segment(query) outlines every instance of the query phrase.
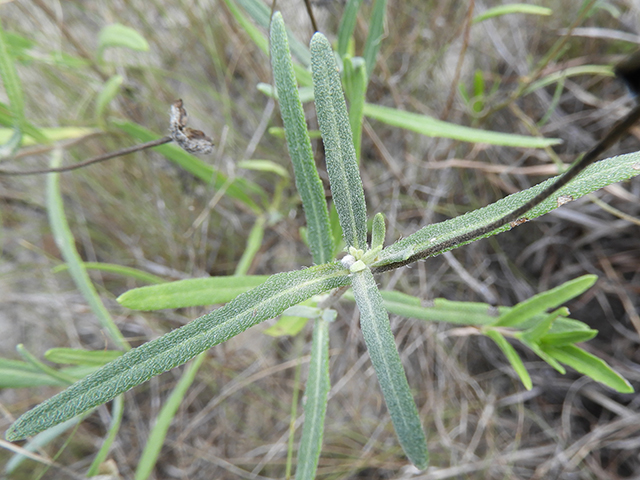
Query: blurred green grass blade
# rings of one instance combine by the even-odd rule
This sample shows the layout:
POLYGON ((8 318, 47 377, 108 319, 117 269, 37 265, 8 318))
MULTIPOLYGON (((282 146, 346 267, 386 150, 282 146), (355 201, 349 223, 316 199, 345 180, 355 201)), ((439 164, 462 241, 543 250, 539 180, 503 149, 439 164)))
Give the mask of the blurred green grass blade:
POLYGON ((319 318, 315 320, 308 377, 305 392, 306 401, 304 407, 305 416, 302 435, 300 441, 297 460, 296 480, 314 479, 315 477, 323 440, 324 424, 329 391, 330 387, 329 364, 329 322, 319 318))
POLYGON ((248 271, 255 257, 261 246, 264 235, 264 228, 266 220, 266 215, 259 215, 257 218, 249 234, 244 251, 235 269, 234 275, 239 276, 244 276, 248 271))
MULTIPOLYGON (((107 332, 116 345, 122 349, 128 349, 129 345, 120 332, 101 300, 83 265, 83 262, 75 247, 75 240, 66 219, 62 197, 59 184, 60 174, 51 172, 47 177, 47 208, 51 229, 55 242, 61 253, 64 260, 69 265, 69 271, 78 289, 82 294, 101 325, 107 332)), ((56 148, 52 154, 50 166, 55 169, 60 166, 62 161, 62 151, 56 148)))
POLYGON ((523 95, 529 94, 539 89, 543 88, 570 77, 583 75, 611 77, 615 76, 612 66, 606 65, 580 65, 582 66, 571 67, 549 74, 532 83, 524 90, 523 95))
POLYGON ((165 440, 169 427, 189 388, 193 382, 202 363, 206 358, 207 353, 204 352, 197 356, 182 375, 178 383, 157 416, 155 424, 149 433, 147 442, 141 455, 138 461, 135 473, 135 480, 146 480, 151 474, 154 468, 165 440))
POLYGON ((240 294, 264 283, 270 277, 266 276, 240 276, 236 275, 189 279, 138 288, 127 291, 118 297, 117 301, 126 308, 149 311, 153 310, 183 308, 195 306, 204 306, 228 302, 240 294))
MULTIPOLYGON (((506 197, 488 206, 451 219, 443 222, 427 226, 388 247, 381 252, 378 260, 372 266, 380 266, 407 258, 415 253, 435 246, 458 235, 475 230, 479 226, 488 224, 501 218, 535 196, 559 177, 554 177, 529 189, 506 197)), ((640 174, 640 151, 599 161, 586 169, 567 185, 562 188, 555 194, 526 213, 526 219, 531 220, 559 207, 558 198, 577 200, 582 196, 614 183, 629 179, 640 174)), ((494 235, 512 229, 509 224, 471 241, 494 235)), ((443 248, 438 254, 466 244, 472 241, 451 247, 443 248)))
POLYGON ((114 23, 106 26, 101 29, 98 36, 97 56, 100 60, 105 49, 115 47, 122 47, 137 51, 149 51, 149 45, 143 36, 135 30, 131 28, 118 23, 114 23))
POLYGON ((348 0, 345 7, 338 29, 338 39, 337 50, 340 58, 344 58, 347 53, 350 40, 353 34, 357 20, 357 16, 362 0, 348 0))
POLYGON ((479 15, 473 18, 472 24, 475 24, 481 22, 490 18, 494 18, 502 15, 518 13, 548 16, 554 14, 552 9, 535 5, 520 3, 512 3, 514 4, 501 5, 488 9, 479 15))
POLYGON ((333 257, 334 244, 329 221, 329 216, 323 186, 316 168, 303 110, 296 85, 282 16, 278 12, 274 15, 271 32, 271 58, 275 81, 277 88, 281 113, 284 125, 287 144, 294 169, 296 186, 301 197, 307 222, 307 238, 315 264, 321 264, 330 261, 333 257))
POLYGON ((236 165, 240 168, 256 171, 266 172, 275 174, 283 178, 289 178, 290 176, 288 172, 285 168, 278 164, 269 160, 265 160, 254 159, 250 160, 245 160, 239 161, 236 165))
POLYGON ((482 333, 493 340, 504 354, 528 391, 532 389, 532 381, 520 357, 513 347, 505 338, 501 333, 491 328, 486 328, 482 333))
POLYGON ((428 116, 373 104, 364 103, 364 115, 390 125, 416 132, 426 136, 446 138, 467 142, 526 148, 543 148, 561 143, 560 139, 537 137, 483 130, 442 121, 428 116))
MULTIPOLYGON (((265 35, 256 27, 252 23, 240 10, 236 5, 234 0, 224 0, 227 7, 241 27, 254 42, 259 49, 263 51, 267 55, 269 55, 269 48, 267 36, 265 35)), ((294 64, 294 69, 297 81, 303 86, 309 86, 312 84, 311 75, 307 68, 298 64, 294 64)))
POLYGON ((592 286, 597 280, 597 275, 584 275, 575 279, 568 281, 561 285, 552 289, 538 294, 516 305, 507 313, 499 317, 492 325, 504 327, 514 327, 518 326, 528 319, 549 309, 557 307, 571 299, 581 294, 592 286))
POLYGON ((352 246, 358 249, 367 250, 366 238, 367 234, 366 222, 367 218, 364 193, 360 176, 341 83, 334 54, 328 41, 324 35, 317 33, 311 39, 312 71, 316 111, 324 142, 327 168, 333 200, 337 210, 345 241, 348 247, 352 246))
MULTIPOLYGON (((40 452, 50 443, 55 440, 67 431, 77 425, 84 417, 79 417, 71 419, 37 435, 30 439, 22 448, 29 452, 40 452)), ((26 460, 31 459, 23 454, 17 453, 7 462, 4 468, 4 472, 6 475, 10 475, 26 460)))
POLYGON ((95 115, 95 119, 98 124, 104 123, 104 116, 106 108, 111 101, 116 97, 125 78, 121 75, 114 75, 105 82, 96 99, 95 115))
POLYGON ((43 373, 61 381, 66 383, 68 385, 72 384, 75 380, 75 378, 61 371, 55 369, 37 359, 34 355, 29 352, 23 344, 18 344, 16 347, 17 352, 21 355, 24 360, 32 365, 43 373))
POLYGON ((372 71, 376 64, 376 60, 380 47, 384 31, 384 22, 386 11, 387 0, 375 0, 374 3, 371 16, 369 23, 369 30, 363 53, 366 67, 367 80, 371 78, 372 71))
POLYGON ((22 87, 15 67, 14 60, 9 51, 9 47, 7 41, 6 34, 0 21, 0 74, 10 106, 11 113, 14 121, 13 126, 21 131, 25 122, 24 101, 22 87))
POLYGON ((0 388, 27 388, 43 386, 68 386, 70 382, 66 378, 73 378, 73 381, 82 378, 96 370, 96 367, 79 366, 63 368, 58 371, 65 375, 65 380, 53 377, 45 373, 38 367, 26 362, 0 358, 0 388))
POLYGON ((51 362, 59 364, 85 365, 96 366, 101 366, 121 356, 123 352, 114 350, 95 350, 95 351, 71 348, 53 348, 46 351, 44 355, 45 359, 51 362))
MULTIPOLYGON (((268 30, 272 21, 271 16, 271 8, 261 0, 236 0, 246 11, 252 19, 262 27, 268 30)), ((298 40, 286 26, 285 26, 289 47, 294 56, 303 66, 308 67, 310 64, 310 52, 306 45, 298 40)))
MULTIPOLYGON (((100 262, 83 262, 82 265, 86 270, 96 270, 108 273, 111 273, 135 279, 146 283, 157 284, 165 283, 168 281, 160 277, 135 268, 115 264, 100 262)), ((52 269, 53 274, 68 270, 69 266, 66 264, 61 264, 52 269)))
MULTIPOLYGON (((0 124, 6 127, 10 127, 8 130, 0 129, 0 144, 5 143, 15 130, 14 126, 16 122, 15 118, 10 109, 6 104, 0 102, 0 124), (10 133, 5 133, 7 131, 10 133)), ((25 119, 23 122, 21 131, 33 144, 40 143, 44 144, 49 143, 49 139, 42 133, 40 129, 35 126, 25 119)), ((27 141, 23 138, 23 144, 27 141)))
POLYGON ((119 395, 114 399, 111 411, 111 423, 107 435, 87 472, 86 477, 98 476, 100 467, 106 459, 109 453, 111 447, 119 431, 124 411, 124 395, 119 395))
POLYGON ((629 382, 616 372, 604 361, 573 345, 567 345, 563 346, 546 346, 542 347, 543 350, 557 360, 571 367, 577 371, 621 393, 633 393, 634 389, 629 382))
POLYGON ((29 363, 22 361, 0 358, 0 388, 27 388, 39 386, 67 386, 68 382, 53 378, 36 367, 29 363))
MULTIPOLYGON (((427 321, 447 322, 462 325, 488 325, 496 318, 489 315, 489 305, 483 304, 485 306, 484 311, 480 312, 476 311, 465 311, 463 302, 455 302, 457 307, 453 308, 425 307, 421 306, 420 299, 400 292, 392 291, 380 291, 384 301, 384 306, 387 311, 391 313, 409 318, 414 318, 427 321)), ((348 297, 348 293, 344 295, 348 297)))
MULTIPOLYGON (((152 148, 168 159, 203 181, 212 184, 217 189, 223 187, 227 181, 227 177, 206 163, 175 145, 167 144, 152 148)), ((236 177, 231 185, 227 185, 226 195, 239 201, 247 206, 255 213, 259 214, 263 211, 248 194, 250 193, 258 195, 264 200, 267 196, 263 189, 254 183, 242 178, 236 177)), ((113 120, 112 124, 141 142, 146 142, 157 139, 157 135, 137 124, 125 121, 113 120)))
POLYGON ((364 64, 360 58, 352 58, 346 57, 343 59, 344 73, 344 80, 346 93, 349 100, 349 120, 352 132, 356 158, 359 164, 361 155, 361 144, 363 117, 367 84, 367 78, 364 64))
MULTIPOLYGON (((100 131, 94 128, 78 127, 55 127, 38 129, 32 125, 30 128, 25 127, 20 146, 29 146, 41 144, 48 144, 56 141, 80 138, 94 134, 100 131)), ((1 128, 0 131, 0 143, 6 143, 15 133, 14 129, 1 128)))
POLYGON ((239 296, 224 306, 160 337, 126 353, 114 361, 22 415, 6 432, 6 440, 13 441, 30 436, 67 420, 105 402, 161 373, 183 364, 200 353, 237 335, 254 325, 278 315, 288 308, 318 294, 350 283, 349 272, 338 262, 272 275, 265 283, 239 296))
POLYGON ((352 275, 352 287, 354 296, 359 309, 362 333, 395 429, 402 447, 410 461, 421 470, 427 468, 429 460, 425 437, 420 420, 395 343, 390 326, 388 314, 383 305, 383 301, 371 271, 367 268, 352 275))

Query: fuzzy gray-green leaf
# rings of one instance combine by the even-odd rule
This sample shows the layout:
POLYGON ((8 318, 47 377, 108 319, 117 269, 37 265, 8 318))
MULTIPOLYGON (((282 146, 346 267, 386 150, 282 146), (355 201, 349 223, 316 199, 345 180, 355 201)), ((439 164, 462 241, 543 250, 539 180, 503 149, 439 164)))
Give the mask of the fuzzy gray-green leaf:
POLYGON ((383 305, 383 300, 371 271, 367 268, 352 275, 353 293, 361 315, 361 327, 367 348, 386 402, 394 427, 406 455, 415 466, 421 469, 427 468, 429 460, 425 437, 415 403, 411 394, 405 373, 398 353, 390 326, 388 314, 383 305))
POLYGON ((366 208, 363 187, 359 172, 351 130, 337 64, 329 42, 322 34, 316 32, 311 41, 310 48, 316 110, 324 144, 327 167, 333 199, 338 213, 345 240, 348 247, 352 246, 358 249, 367 250, 366 239, 366 208))
MULTIPOLYGON (((384 249, 379 256, 379 260, 373 264, 372 268, 390 264, 407 259, 418 252, 442 244, 446 241, 495 221, 524 204, 556 180, 554 177, 529 189, 506 197, 488 206, 440 223, 429 225, 384 249)), ((589 167, 550 198, 542 202, 524 215, 530 221, 560 206, 570 199, 574 200, 608 185, 640 175, 640 151, 600 161, 589 167)), ((500 233, 511 229, 511 225, 505 225, 476 239, 453 246, 446 247, 433 255, 464 245, 473 241, 500 233)))
POLYGON ((308 227, 307 237, 314 261, 318 265, 332 260, 334 247, 324 189, 316 168, 303 110, 297 87, 284 24, 281 14, 277 11, 273 18, 271 29, 271 59, 289 153, 293 163, 296 185, 301 196, 308 227))
POLYGON ((314 479, 319 457, 321 451, 328 394, 330 389, 329 364, 329 322, 319 318, 315 321, 308 380, 305 392, 306 402, 304 407, 305 417, 302 435, 298 452, 298 460, 296 474, 296 480, 314 479))
POLYGON ((21 416, 6 433, 6 439, 13 441, 33 435, 104 403, 157 375, 184 363, 204 351, 235 336, 254 325, 278 315, 289 307, 330 289, 349 284, 349 274, 340 263, 336 262, 306 269, 273 275, 267 282, 239 296, 227 305, 199 318, 184 326, 128 352, 112 362, 21 416))

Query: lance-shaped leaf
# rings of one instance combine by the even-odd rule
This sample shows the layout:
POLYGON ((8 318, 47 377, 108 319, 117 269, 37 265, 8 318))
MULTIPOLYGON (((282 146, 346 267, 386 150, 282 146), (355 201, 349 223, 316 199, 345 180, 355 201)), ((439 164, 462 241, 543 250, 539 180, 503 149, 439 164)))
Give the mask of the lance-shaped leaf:
POLYGON ((370 269, 366 268, 352 275, 352 283, 353 293, 360 312, 361 320, 361 327, 367 348, 386 402, 392 421, 401 445, 410 461, 418 468, 425 469, 428 465, 429 460, 425 437, 418 414, 396 346, 390 326, 388 314, 384 307, 382 298, 370 269))
POLYGON ((331 46, 324 35, 317 33, 312 37, 310 48, 316 110, 324 144, 327 168, 333 199, 337 210, 345 241, 348 247, 352 246, 358 249, 367 250, 366 239, 367 232, 366 223, 366 208, 363 187, 359 172, 351 130, 337 64, 331 46))
POLYGON ((296 271, 281 273, 273 276, 265 283, 241 295, 223 307, 199 318, 184 326, 128 352, 124 355, 21 416, 6 433, 7 440, 13 441, 30 436, 62 422, 103 403, 159 374, 184 363, 200 353, 237 335, 252 326, 278 315, 288 308, 324 291, 349 284, 348 271, 337 262, 296 271))
POLYGON ((321 451, 328 394, 330 389, 329 364, 329 323, 321 318, 315 320, 308 380, 305 392, 306 402, 304 406, 305 418, 302 435, 298 452, 298 460, 296 474, 296 480, 314 479, 319 457, 321 451))
POLYGON ((499 317, 491 326, 511 327, 519 325, 530 318, 549 309, 554 308, 571 299, 581 294, 593 285, 597 280, 597 275, 585 275, 572 280, 552 289, 538 294, 516 305, 507 313, 499 317))
MULTIPOLYGON (((391 245, 380 253, 379 260, 372 264, 375 272, 378 268, 406 260, 423 251, 433 252, 429 256, 436 255, 476 240, 506 231, 522 222, 514 222, 514 225, 506 225, 472 240, 465 241, 452 246, 447 242, 463 234, 471 232, 484 225, 489 225, 527 202, 559 177, 554 177, 529 189, 506 197, 488 206, 437 224, 426 226, 415 233, 391 245), (439 249, 439 244, 444 246, 439 249)), ((640 175, 640 151, 600 161, 586 169, 573 180, 549 198, 527 212, 522 220, 531 220, 582 196, 614 183, 640 175)))
POLYGON ((367 80, 369 79, 376 63, 376 58, 380 48, 380 44, 384 33, 384 23, 387 0, 375 0, 369 25, 369 30, 363 53, 366 65, 367 80))
POLYGON ((308 227, 307 237, 315 264, 325 263, 331 260, 334 247, 324 189, 316 168, 304 114, 297 87, 284 22, 280 13, 276 12, 273 18, 271 29, 271 59, 288 149, 293 164, 296 184, 301 197, 308 227))

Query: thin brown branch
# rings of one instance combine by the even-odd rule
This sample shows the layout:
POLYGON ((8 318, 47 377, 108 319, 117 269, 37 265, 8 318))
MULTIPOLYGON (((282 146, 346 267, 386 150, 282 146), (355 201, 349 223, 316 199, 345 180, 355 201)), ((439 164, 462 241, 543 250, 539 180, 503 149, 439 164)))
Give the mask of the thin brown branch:
POLYGON ((60 173, 70 171, 114 158, 157 146, 171 142, 173 140, 170 136, 166 136, 159 139, 119 150, 103 154, 89 159, 85 161, 64 167, 25 171, 14 171, 0 170, 0 175, 11 176, 20 176, 51 173, 60 173))

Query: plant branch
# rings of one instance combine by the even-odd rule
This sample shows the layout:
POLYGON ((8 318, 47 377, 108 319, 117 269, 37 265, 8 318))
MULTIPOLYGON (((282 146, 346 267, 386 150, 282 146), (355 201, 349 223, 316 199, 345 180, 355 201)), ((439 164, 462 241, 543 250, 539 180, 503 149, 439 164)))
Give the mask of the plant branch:
POLYGON ((373 273, 379 273, 400 267, 428 257, 491 232, 511 222, 526 221, 522 216, 534 207, 545 200, 574 179, 577 175, 594 162, 608 149, 634 124, 640 119, 640 103, 625 117, 612 127, 602 140, 577 161, 554 183, 517 209, 497 220, 484 226, 457 236, 439 244, 416 253, 406 259, 381 266, 373 269, 373 273))
POLYGON ((111 159, 116 157, 125 155, 164 144, 171 142, 174 139, 168 135, 152 141, 100 155, 89 159, 85 161, 71 165, 57 168, 35 170, 23 171, 14 171, 0 170, 0 175, 11 176, 19 176, 52 173, 59 173, 66 172, 111 159))

